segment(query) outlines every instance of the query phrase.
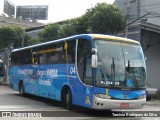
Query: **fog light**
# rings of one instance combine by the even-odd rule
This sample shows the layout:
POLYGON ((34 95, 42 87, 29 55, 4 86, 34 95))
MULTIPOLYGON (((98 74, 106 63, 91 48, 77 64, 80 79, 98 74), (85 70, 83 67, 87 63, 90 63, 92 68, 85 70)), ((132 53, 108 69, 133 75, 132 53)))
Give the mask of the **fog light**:
POLYGON ((138 99, 142 99, 146 98, 146 95, 142 95, 144 96, 139 96, 138 99))
POLYGON ((94 95, 98 98, 105 99, 110 99, 112 97, 107 95, 101 94, 96 94, 94 95))

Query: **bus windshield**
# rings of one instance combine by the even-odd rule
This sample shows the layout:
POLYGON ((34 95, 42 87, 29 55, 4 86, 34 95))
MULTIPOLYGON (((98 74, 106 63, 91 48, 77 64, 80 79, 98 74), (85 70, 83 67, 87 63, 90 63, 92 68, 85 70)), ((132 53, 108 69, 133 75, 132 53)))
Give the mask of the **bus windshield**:
POLYGON ((138 89, 143 88, 145 87, 146 73, 146 68, 143 53, 141 46, 138 44, 119 42, 103 40, 96 40, 95 43, 96 49, 97 47, 98 62, 98 66, 96 72, 96 86, 113 88, 116 89, 138 89))

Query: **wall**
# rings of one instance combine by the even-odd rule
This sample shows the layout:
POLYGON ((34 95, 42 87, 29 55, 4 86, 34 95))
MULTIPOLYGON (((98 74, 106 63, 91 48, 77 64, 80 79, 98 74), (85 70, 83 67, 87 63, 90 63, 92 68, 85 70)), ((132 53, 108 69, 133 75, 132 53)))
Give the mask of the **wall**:
MULTIPOLYGON (((147 21, 145 22, 151 23, 156 25, 160 25, 160 1, 158 0, 130 0, 128 1, 133 1, 135 2, 131 2, 130 5, 130 14, 129 21, 132 21, 148 13, 150 14, 148 15, 142 19, 147 19, 147 21)), ((125 5, 124 2, 125 4, 127 0, 115 0, 115 2, 113 4, 118 6, 122 11, 125 16, 126 3, 125 5)))
MULTIPOLYGON (((130 7, 129 12, 130 10, 128 20, 130 22, 138 18, 139 16, 139 15, 138 11, 139 13, 138 8, 138 0, 129 0, 130 1, 129 5, 130 7)), ((127 0, 114 0, 116 1, 112 4, 118 6, 121 10, 125 17, 126 13, 126 6, 127 8, 126 2, 127 0)))
POLYGON ((145 55, 147 58, 146 62, 147 66, 147 83, 153 87, 160 89, 160 63, 159 65, 160 61, 160 53, 159 55, 160 48, 160 44, 159 44, 155 46, 150 48, 145 52, 145 55))
POLYGON ((158 0, 140 0, 140 14, 141 16, 147 13, 147 12, 151 13, 145 18, 147 18, 147 22, 150 23, 158 25, 160 25, 160 16, 159 18, 160 14, 160 11, 159 13, 160 9, 160 1, 158 0))

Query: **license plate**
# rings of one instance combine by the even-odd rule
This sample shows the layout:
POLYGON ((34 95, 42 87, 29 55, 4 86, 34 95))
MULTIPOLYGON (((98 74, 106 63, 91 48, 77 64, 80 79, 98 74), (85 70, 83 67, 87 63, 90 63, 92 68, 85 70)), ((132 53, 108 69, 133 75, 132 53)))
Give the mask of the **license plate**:
POLYGON ((129 107, 129 103, 121 103, 120 106, 122 108, 128 108, 129 107))

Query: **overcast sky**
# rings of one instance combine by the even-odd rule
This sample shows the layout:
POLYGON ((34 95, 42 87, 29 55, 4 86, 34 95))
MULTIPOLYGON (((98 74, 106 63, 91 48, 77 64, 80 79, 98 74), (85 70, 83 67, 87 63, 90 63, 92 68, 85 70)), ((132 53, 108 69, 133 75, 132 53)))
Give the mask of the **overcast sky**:
POLYGON ((12 1, 17 5, 25 5, 23 4, 28 5, 49 5, 49 13, 48 17, 49 21, 47 22, 56 22, 80 16, 85 13, 86 9, 93 7, 94 7, 96 3, 100 3, 105 2, 109 4, 111 4, 115 1, 113 0, 10 0, 12 1))

